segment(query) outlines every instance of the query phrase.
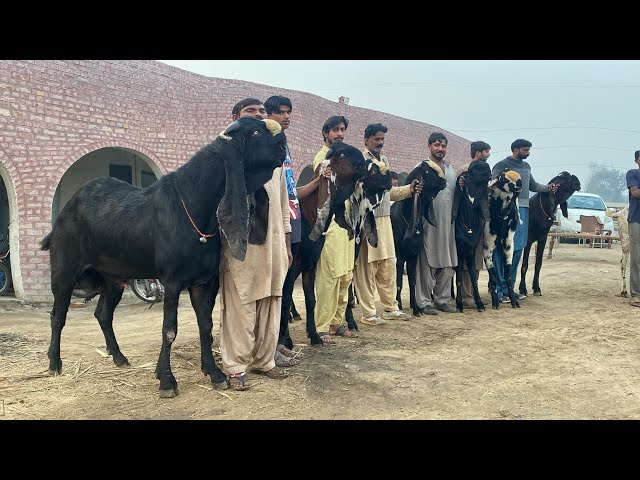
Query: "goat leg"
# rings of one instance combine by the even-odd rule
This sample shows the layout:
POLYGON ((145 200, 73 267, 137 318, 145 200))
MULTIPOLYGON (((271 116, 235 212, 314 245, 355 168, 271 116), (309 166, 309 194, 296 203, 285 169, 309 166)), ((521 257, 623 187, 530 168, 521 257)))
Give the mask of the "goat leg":
POLYGON ((402 304, 401 293, 403 285, 403 274, 404 258, 398 253, 396 248, 396 284, 397 290, 396 299, 398 304, 398 308, 401 310, 403 309, 402 304))
MULTIPOLYGON (((533 243, 532 239, 529 238, 526 246, 523 252, 522 258, 521 271, 521 277, 519 285, 519 293, 525 295, 529 295, 526 287, 526 274, 528 270, 528 261, 531 247, 533 243)), ((539 246, 536 250, 536 268, 538 264, 538 256, 539 246)), ((534 281, 535 284, 535 278, 534 281)))
MULTIPOLYGON (((456 310, 462 314, 464 310, 462 295, 462 286, 464 270, 463 260, 460 256, 458 259, 458 264, 455 268, 455 275, 456 293, 455 297, 456 303, 456 310)), ((452 287, 452 294, 453 292, 453 285, 452 287)), ((457 250, 461 252, 461 249, 457 250)))
POLYGON ((160 385, 159 389, 161 398, 172 398, 179 394, 176 380, 171 371, 170 362, 171 346, 177 335, 177 313, 180 291, 180 287, 172 283, 168 284, 165 283, 164 312, 162 330, 162 344, 155 372, 156 378, 160 379, 160 385))
POLYGON ((416 298, 416 288, 417 270, 418 254, 406 260, 407 262, 407 273, 409 286, 410 300, 410 306, 412 309, 413 315, 418 317, 423 316, 422 310, 418 306, 416 298))
POLYGON ((466 259, 467 261, 467 267, 470 278, 470 282, 472 286, 474 298, 476 305, 477 311, 480 312, 485 311, 485 306, 480 296, 478 286, 478 272, 475 265, 475 254, 466 259))
POLYGON ((359 331, 358 325, 353 315, 352 309, 355 304, 355 299, 353 291, 353 283, 351 283, 348 290, 349 299, 346 307, 345 316, 349 330, 359 331))
MULTIPOLYGON (((533 294, 537 296, 542 296, 540 287, 539 282, 540 273, 544 257, 544 250, 546 243, 547 238, 546 236, 538 240, 538 248, 536 254, 535 270, 534 274, 533 283, 533 294)), ((525 253, 529 253, 525 251, 525 253)))
POLYGON ((198 325, 201 351, 201 369, 204 375, 209 375, 213 387, 217 389, 225 389, 228 387, 225 374, 221 370, 216 364, 213 356, 212 349, 213 340, 212 333, 213 322, 212 319, 212 313, 219 288, 219 278, 216 274, 212 282, 196 287, 189 287, 188 289, 192 306, 195 311, 198 325))
POLYGON ((311 345, 319 345, 324 344, 317 332, 315 322, 315 313, 314 311, 316 303, 315 292, 315 266, 307 271, 303 271, 302 276, 302 281, 305 300, 306 314, 306 326, 307 336, 309 337, 311 345))
POLYGON ((107 353, 111 355, 116 366, 120 366, 129 365, 128 360, 122 353, 117 342, 113 328, 113 318, 115 309, 122 297, 124 289, 121 283, 105 280, 94 315, 98 321, 105 338, 107 353))

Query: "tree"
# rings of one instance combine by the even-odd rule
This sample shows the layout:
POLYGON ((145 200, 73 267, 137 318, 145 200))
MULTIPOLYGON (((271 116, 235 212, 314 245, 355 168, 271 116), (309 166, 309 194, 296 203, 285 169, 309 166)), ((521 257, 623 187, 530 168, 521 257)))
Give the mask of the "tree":
POLYGON ((590 164, 590 176, 583 191, 599 195, 607 202, 624 202, 626 199, 626 173, 612 167, 608 167, 600 165, 590 164))

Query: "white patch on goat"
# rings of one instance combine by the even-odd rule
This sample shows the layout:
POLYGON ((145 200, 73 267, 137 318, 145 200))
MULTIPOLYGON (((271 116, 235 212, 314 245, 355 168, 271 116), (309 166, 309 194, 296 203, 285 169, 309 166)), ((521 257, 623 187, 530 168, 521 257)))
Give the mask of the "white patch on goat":
POLYGON ((176 337, 176 335, 175 331, 171 330, 168 330, 166 334, 166 340, 171 344, 173 343, 176 337))
POLYGON ((492 253, 495 249, 496 245, 496 240, 497 236, 491 234, 490 229, 490 222, 486 222, 484 227, 483 244, 483 256, 486 268, 489 269, 493 267, 492 253))

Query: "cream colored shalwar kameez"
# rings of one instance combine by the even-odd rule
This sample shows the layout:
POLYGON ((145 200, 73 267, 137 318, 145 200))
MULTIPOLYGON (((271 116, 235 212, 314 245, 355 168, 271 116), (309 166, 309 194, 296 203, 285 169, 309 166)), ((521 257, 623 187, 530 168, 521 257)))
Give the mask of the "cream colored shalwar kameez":
MULTIPOLYGON (((315 282, 316 296, 315 319, 317 333, 329 332, 329 325, 340 325, 344 317, 348 300, 348 288, 351 282, 353 274, 355 251, 355 239, 349 240, 347 230, 340 227, 333 218, 326 233, 325 242, 316 266, 316 277, 315 282)), ((314 159, 313 166, 314 172, 324 159, 328 148, 325 144, 314 159)), ((351 206, 348 199, 345 203, 348 210, 351 206)))
POLYGON ((454 226, 451 222, 452 217, 453 197, 457 180, 454 168, 447 160, 443 160, 445 168, 446 187, 436 195, 432 203, 436 220, 437 228, 434 227, 423 218, 424 235, 423 240, 423 246, 420 250, 417 267, 416 284, 416 303, 420 309, 432 304, 432 299, 437 304, 447 303, 451 297, 451 281, 453 274, 453 267, 457 266, 457 255, 454 226))
MULTIPOLYGON (((396 256, 390 213, 391 201, 398 201, 403 200, 411 196, 410 185, 399 187, 392 187, 389 193, 385 192, 381 205, 374 210, 375 220, 378 238, 378 247, 373 247, 364 239, 355 264, 354 283, 359 304, 364 317, 376 315, 375 298, 376 289, 385 312, 398 310, 398 304, 396 300, 397 289, 396 256)), ((366 147, 362 152, 366 158, 381 166, 390 167, 385 155, 381 153, 381 160, 377 159, 366 147)))
POLYGON ((221 309, 220 324, 220 341, 223 370, 227 375, 245 372, 250 368, 267 371, 275 367, 274 354, 276 349, 279 332, 282 288, 288 268, 288 259, 285 234, 291 232, 289 205, 285 174, 282 167, 275 169, 271 180, 264 185, 269 199, 268 232, 265 243, 261 245, 248 244, 245 261, 239 261, 232 257, 226 239, 222 239, 222 247, 220 274, 221 309))

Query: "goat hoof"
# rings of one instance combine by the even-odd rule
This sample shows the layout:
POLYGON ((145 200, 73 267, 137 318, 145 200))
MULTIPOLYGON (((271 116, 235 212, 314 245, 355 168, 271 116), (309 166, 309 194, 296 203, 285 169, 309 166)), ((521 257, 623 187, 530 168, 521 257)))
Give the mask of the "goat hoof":
POLYGON ((174 398, 178 395, 178 391, 177 387, 174 389, 160 390, 160 398, 174 398))
POLYGON ((62 369, 57 369, 53 368, 55 369, 50 369, 48 370, 48 374, 51 376, 57 376, 62 374, 62 369))
POLYGON ((118 356, 114 355, 113 360, 115 365, 119 367, 127 366, 131 366, 127 358, 122 355, 118 356))
POLYGON ((315 334, 310 336, 310 344, 313 345, 322 345, 323 343, 319 335, 315 334))
POLYGON ((542 295, 541 291, 534 291, 534 295, 537 296, 542 296, 542 295))
POLYGON ((212 381, 212 385, 214 389, 219 390, 225 390, 229 388, 229 386, 226 380, 225 381, 217 383, 212 381))
POLYGON ((516 301, 514 306, 513 304, 512 307, 513 308, 521 308, 520 304, 516 301))

